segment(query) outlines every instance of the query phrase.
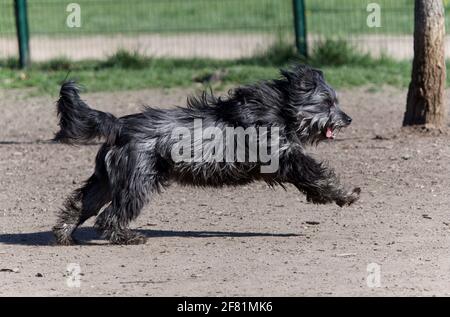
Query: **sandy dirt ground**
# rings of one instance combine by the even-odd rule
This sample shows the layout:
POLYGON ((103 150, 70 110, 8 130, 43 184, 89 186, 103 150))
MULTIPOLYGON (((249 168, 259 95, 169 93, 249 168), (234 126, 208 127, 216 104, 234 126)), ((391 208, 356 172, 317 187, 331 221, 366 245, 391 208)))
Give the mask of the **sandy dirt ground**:
MULTIPOLYGON (((274 43, 276 37, 266 34, 236 34, 195 33, 191 34, 163 34, 116 35, 108 36, 101 35, 87 36, 57 37, 39 36, 32 36, 30 40, 31 54, 32 61, 43 61, 63 56, 67 57, 72 60, 95 59, 103 59, 111 55, 120 49, 131 51, 138 51, 141 55, 156 57, 195 57, 225 59, 233 59, 252 56, 256 53, 261 52, 274 43)), ((18 49, 17 39, 12 37, 0 37, 0 56, 16 56, 18 49)))
MULTIPOLYGON (((345 183, 360 186, 362 190, 361 200, 351 207, 341 208, 335 205, 318 206, 306 203, 305 198, 292 187, 271 189, 261 182, 239 188, 211 189, 207 190, 174 185, 152 200, 133 225, 150 237, 147 245, 129 246, 111 246, 98 239, 90 221, 75 234, 83 245, 68 247, 54 246, 50 229, 65 197, 91 174, 97 145, 71 147, 48 142, 56 128, 54 97, 30 97, 28 91, 0 91, 0 295, 105 296, 109 295, 268 296, 313 296, 450 295, 450 150, 448 136, 431 137, 400 131, 406 92, 387 87, 379 91, 363 88, 340 92, 342 106, 354 119, 353 126, 341 133, 336 141, 322 144, 310 151, 319 158, 326 159, 338 172, 345 183)), ((184 104, 185 96, 192 91, 174 89, 131 92, 86 94, 84 98, 95 107, 121 115, 137 111, 141 105, 167 105, 184 104)))
MULTIPOLYGON (((137 51, 143 55, 157 57, 197 57, 223 59, 233 59, 253 56, 264 51, 276 42, 276 37, 269 34, 230 34, 224 33, 218 34, 196 33, 192 34, 163 35, 157 34, 142 34, 134 36, 124 35, 107 36, 97 35, 93 36, 65 37, 32 36, 30 40, 31 54, 32 61, 43 61, 64 56, 73 60, 94 59, 103 59, 111 55, 121 48, 131 51, 137 51)), ((383 54, 396 59, 413 59, 413 36, 377 35, 349 36, 348 41, 363 52, 368 53, 374 57, 378 57, 383 54)), ((17 39, 13 37, 0 37, 0 58, 11 56, 18 56, 17 39)), ((316 45, 321 42, 319 37, 313 34, 308 37, 309 49, 313 50, 316 45)), ((447 58, 450 58, 450 36, 447 36, 445 43, 447 58)))

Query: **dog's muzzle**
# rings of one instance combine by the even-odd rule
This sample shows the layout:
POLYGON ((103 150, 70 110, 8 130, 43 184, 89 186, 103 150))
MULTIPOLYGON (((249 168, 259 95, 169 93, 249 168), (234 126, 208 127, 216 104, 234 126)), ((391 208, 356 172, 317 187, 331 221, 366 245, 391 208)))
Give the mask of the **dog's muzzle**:
POLYGON ((325 133, 325 137, 328 139, 334 139, 337 135, 341 128, 344 128, 350 125, 352 121, 352 118, 345 113, 339 110, 332 123, 326 127, 325 133))

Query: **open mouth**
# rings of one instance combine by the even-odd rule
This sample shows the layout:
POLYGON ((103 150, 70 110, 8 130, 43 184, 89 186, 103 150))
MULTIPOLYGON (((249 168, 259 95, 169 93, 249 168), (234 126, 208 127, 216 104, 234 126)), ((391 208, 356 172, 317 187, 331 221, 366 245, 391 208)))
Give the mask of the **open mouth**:
POLYGON ((331 128, 332 127, 327 127, 325 134, 326 138, 329 139, 335 139, 336 135, 337 135, 337 131, 331 128))

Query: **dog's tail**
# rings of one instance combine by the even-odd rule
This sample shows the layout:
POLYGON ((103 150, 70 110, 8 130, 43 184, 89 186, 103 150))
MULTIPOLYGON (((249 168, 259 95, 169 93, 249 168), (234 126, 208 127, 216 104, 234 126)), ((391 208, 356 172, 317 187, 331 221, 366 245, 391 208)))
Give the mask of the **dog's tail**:
POLYGON ((60 131, 55 134, 54 140, 62 143, 73 144, 82 143, 97 138, 105 138, 108 143, 113 143, 120 127, 118 120, 114 115, 96 110, 89 107, 79 96, 80 89, 75 81, 70 80, 63 83, 60 92, 60 97, 57 103, 57 112, 59 120, 60 131))

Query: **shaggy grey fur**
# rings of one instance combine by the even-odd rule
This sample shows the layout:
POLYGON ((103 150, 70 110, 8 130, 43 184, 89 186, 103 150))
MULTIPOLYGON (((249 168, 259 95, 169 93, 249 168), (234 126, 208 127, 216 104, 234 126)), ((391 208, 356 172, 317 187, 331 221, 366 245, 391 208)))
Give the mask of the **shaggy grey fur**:
MULTIPOLYGON (((230 91, 226 97, 217 98, 211 94, 205 93, 198 97, 188 98, 187 106, 164 110, 147 107, 143 112, 118 118, 111 114, 91 109, 80 99, 78 86, 72 81, 65 82, 61 88, 57 109, 60 122, 60 130, 55 136, 56 141, 71 144, 83 143, 94 138, 106 139, 97 154, 94 174, 68 198, 53 231, 58 243, 68 245, 74 242, 72 235, 75 229, 90 217, 95 216, 107 205, 97 218, 95 226, 103 236, 115 244, 136 244, 145 242, 145 236, 129 229, 129 223, 137 217, 151 195, 173 181, 199 186, 243 185, 260 179, 271 185, 291 183, 306 195, 308 201, 319 204, 335 202, 340 206, 350 205, 359 198, 360 188, 349 189, 343 186, 331 169, 306 154, 305 145, 315 144, 332 136, 343 127, 348 126, 352 120, 339 107, 335 91, 326 83, 321 72, 305 65, 297 65, 282 71, 279 79, 239 87, 230 91), (203 119, 203 128, 218 127, 223 130, 227 127, 262 127, 279 129, 278 148, 269 149, 279 162, 279 168, 273 173, 263 173, 259 170, 263 162, 175 161, 171 154, 176 142, 171 133, 182 126, 192 131, 194 118, 203 119)), ((205 152, 212 148, 212 140, 200 142, 193 140, 193 147, 201 146, 205 152)), ((245 140, 245 144, 234 144, 234 146, 249 146, 245 140)))

